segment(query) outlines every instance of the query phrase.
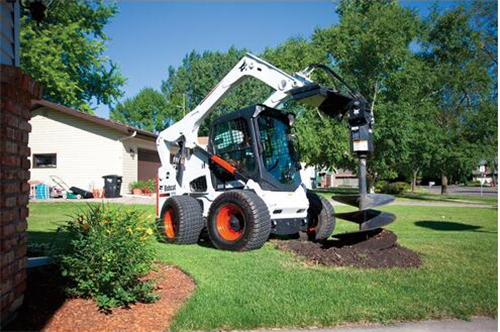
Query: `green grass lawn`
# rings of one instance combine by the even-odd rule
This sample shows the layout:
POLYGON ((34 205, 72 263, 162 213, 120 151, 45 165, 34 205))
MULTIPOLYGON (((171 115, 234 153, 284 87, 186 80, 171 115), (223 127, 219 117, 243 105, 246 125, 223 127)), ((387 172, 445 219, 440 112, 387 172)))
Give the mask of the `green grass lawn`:
POLYGON ((462 195, 454 194, 449 194, 443 195, 425 192, 417 192, 413 193, 409 192, 398 196, 398 199, 407 200, 422 200, 431 201, 452 202, 461 203, 476 204, 493 205, 497 205, 498 201, 497 197, 475 196, 462 195))
MULTIPOLYGON (((354 322, 383 322, 450 317, 466 318, 476 315, 497 316, 497 211, 493 209, 404 206, 389 206, 382 209, 397 214, 398 220, 387 228, 398 234, 400 244, 422 253, 423 265, 417 269, 395 269, 385 270, 323 267, 306 265, 302 259, 276 249, 273 242, 267 242, 262 249, 243 253, 225 252, 197 245, 183 246, 156 243, 159 259, 178 266, 193 277, 197 285, 195 292, 179 312, 170 329, 177 330, 248 329, 267 327, 287 327, 330 326, 354 322)), ((66 219, 65 215, 82 206, 76 203, 31 203, 28 231, 30 241, 51 241, 58 223, 66 219)), ((342 221, 338 221, 336 233, 356 228, 342 221)), ((154 206, 137 206, 153 213, 154 206)))

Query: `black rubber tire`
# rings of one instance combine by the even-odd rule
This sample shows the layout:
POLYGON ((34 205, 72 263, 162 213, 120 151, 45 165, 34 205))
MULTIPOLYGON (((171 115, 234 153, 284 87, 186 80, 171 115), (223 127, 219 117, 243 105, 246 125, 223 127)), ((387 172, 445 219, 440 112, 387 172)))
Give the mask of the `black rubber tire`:
POLYGON ((195 198, 188 196, 172 196, 164 204, 158 226, 162 240, 170 243, 181 244, 193 244, 197 243, 201 232, 204 227, 203 212, 200 203, 195 198), (165 215, 169 209, 173 210, 173 217, 172 221, 175 225, 174 236, 170 238, 167 234, 165 224, 164 226, 165 215))
POLYGON ((306 232, 309 241, 320 241, 328 239, 332 234, 334 230, 336 221, 333 207, 326 199, 312 192, 307 192, 307 197, 309 202, 308 215, 308 229, 306 232), (310 228, 314 228, 314 230, 309 230, 310 228))
POLYGON ((234 251, 244 251, 258 249, 262 247, 269 237, 271 230, 271 224, 270 215, 267 207, 263 200, 254 192, 241 190, 230 190, 218 196, 211 205, 207 221, 207 229, 209 237, 213 245, 218 249, 234 251), (241 209, 243 220, 242 234, 240 238, 233 241, 229 241, 223 238, 217 227, 217 217, 221 208, 229 204, 235 205, 241 209))

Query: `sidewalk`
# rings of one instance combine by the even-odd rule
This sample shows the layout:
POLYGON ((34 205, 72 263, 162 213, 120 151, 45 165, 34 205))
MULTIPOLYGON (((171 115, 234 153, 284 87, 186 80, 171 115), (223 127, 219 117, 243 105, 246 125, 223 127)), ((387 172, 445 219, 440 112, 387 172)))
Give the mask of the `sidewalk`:
POLYGON ((306 331, 321 332, 370 332, 381 331, 394 332, 398 331, 407 332, 470 332, 474 331, 481 332, 489 332, 498 331, 498 319, 483 317, 477 317, 469 321, 460 320, 426 321, 417 322, 397 323, 384 325, 354 326, 326 329, 294 330, 259 330, 255 332, 302 332, 306 331))

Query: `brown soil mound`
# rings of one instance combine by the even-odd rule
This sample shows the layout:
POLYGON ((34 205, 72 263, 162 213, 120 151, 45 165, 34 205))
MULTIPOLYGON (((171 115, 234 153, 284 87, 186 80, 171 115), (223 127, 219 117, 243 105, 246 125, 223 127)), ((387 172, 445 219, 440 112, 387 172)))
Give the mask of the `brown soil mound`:
POLYGON ((309 261, 329 266, 350 266, 362 268, 384 268, 401 267, 405 268, 418 267, 421 263, 419 254, 407 248, 402 247, 396 243, 398 237, 393 233, 386 230, 379 230, 374 232, 347 236, 342 236, 338 239, 324 241, 320 243, 293 240, 278 244, 278 248, 291 251, 306 258, 309 261))
POLYGON ((66 298, 61 286, 62 281, 57 272, 52 268, 38 268, 28 274, 28 287, 25 295, 25 299, 16 319, 10 325, 6 326, 6 331, 165 331, 179 308, 195 288, 194 282, 180 270, 174 267, 160 265, 157 270, 150 273, 146 278, 157 282, 157 292, 161 297, 157 302, 149 304, 139 303, 131 305, 129 309, 123 308, 114 309, 110 315, 99 312, 94 301, 81 299, 66 298))

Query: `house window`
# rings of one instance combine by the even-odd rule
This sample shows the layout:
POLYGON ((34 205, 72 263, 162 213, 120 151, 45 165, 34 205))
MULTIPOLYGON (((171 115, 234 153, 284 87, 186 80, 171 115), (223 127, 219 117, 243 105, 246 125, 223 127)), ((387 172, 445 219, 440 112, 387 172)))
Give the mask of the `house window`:
POLYGON ((57 155, 55 154, 34 154, 33 157, 33 168, 56 168, 57 164, 57 155))

